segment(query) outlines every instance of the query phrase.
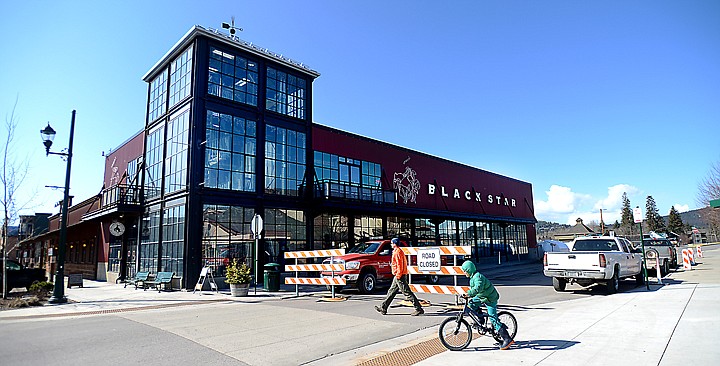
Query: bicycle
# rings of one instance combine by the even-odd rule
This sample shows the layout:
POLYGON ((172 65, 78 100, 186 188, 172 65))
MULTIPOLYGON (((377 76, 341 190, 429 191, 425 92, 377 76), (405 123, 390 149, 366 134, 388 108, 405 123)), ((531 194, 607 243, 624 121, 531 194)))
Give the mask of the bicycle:
MULTIPOLYGON (((477 312, 468 307, 468 299, 464 298, 464 306, 462 312, 446 319, 440 324, 439 331, 439 337, 442 344, 448 349, 454 351, 459 351, 464 349, 469 345, 473 338, 472 328, 480 335, 490 334, 497 342, 502 343, 502 338, 495 329, 489 315, 485 313, 481 310, 477 312), (467 317, 471 318, 473 322, 472 327, 468 321, 467 317)), ((517 332, 517 322, 515 317, 509 311, 498 311, 498 320, 507 327, 508 333, 513 340, 517 332)))

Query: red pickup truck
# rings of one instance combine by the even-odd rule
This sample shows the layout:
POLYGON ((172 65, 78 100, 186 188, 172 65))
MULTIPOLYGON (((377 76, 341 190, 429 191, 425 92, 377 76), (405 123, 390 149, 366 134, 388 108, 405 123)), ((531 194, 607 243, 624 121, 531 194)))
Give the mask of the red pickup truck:
MULTIPOLYGON (((332 258, 332 264, 345 264, 345 271, 337 272, 333 274, 346 280, 347 285, 357 287, 360 293, 367 294, 372 293, 375 289, 378 283, 388 282, 392 281, 391 266, 390 266, 392 250, 390 244, 390 240, 375 240, 362 243, 357 245, 348 250, 345 255, 332 258)), ((435 284, 439 281, 439 276, 435 275, 413 275, 413 278, 424 277, 428 283, 435 284)), ((321 277, 332 277, 332 272, 322 272, 321 277)), ((408 265, 414 265, 416 260, 413 255, 408 265)), ((324 260, 323 264, 331 264, 331 257, 324 260)), ((408 246, 402 240, 400 246, 408 246)), ((444 257, 441 265, 446 265, 444 257)))

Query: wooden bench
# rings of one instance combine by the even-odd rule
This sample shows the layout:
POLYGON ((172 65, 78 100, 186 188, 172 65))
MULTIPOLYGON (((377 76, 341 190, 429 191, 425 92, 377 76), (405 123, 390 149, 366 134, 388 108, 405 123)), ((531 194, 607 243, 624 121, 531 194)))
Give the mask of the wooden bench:
POLYGON ((144 289, 147 289, 148 287, 152 287, 156 288, 159 293, 163 288, 168 291, 168 284, 169 286, 169 290, 172 290, 172 280, 174 276, 174 272, 158 272, 154 279, 151 281, 146 281, 145 284, 144 289))
POLYGON ((146 271, 142 272, 137 272, 133 278, 127 279, 125 283, 125 288, 129 284, 134 285, 136 290, 138 286, 142 286, 144 288, 145 288, 145 284, 149 279, 150 273, 149 271, 146 271))

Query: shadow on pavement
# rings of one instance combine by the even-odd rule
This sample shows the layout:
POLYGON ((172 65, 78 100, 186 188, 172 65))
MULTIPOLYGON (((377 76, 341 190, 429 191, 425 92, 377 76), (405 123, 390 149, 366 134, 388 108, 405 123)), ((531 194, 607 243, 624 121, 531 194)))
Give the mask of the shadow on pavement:
POLYGON ((569 348, 575 345, 581 343, 576 341, 560 340, 531 340, 529 341, 517 341, 513 344, 509 350, 516 349, 531 349, 536 350, 555 351, 569 348))

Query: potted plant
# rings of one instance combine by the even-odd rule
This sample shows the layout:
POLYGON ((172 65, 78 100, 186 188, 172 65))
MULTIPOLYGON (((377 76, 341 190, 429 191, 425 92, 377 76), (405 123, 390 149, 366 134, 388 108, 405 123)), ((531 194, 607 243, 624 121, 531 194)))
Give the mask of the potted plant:
POLYGON ((230 285, 231 295, 234 296, 247 296, 249 285, 252 279, 250 267, 243 263, 238 262, 237 259, 233 259, 226 269, 226 277, 225 282, 230 285))

